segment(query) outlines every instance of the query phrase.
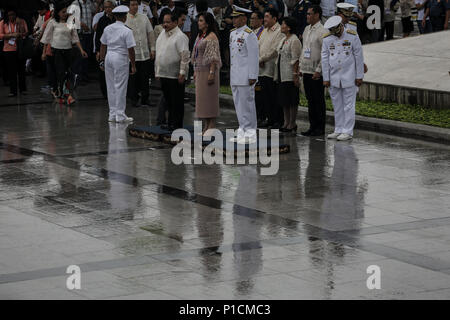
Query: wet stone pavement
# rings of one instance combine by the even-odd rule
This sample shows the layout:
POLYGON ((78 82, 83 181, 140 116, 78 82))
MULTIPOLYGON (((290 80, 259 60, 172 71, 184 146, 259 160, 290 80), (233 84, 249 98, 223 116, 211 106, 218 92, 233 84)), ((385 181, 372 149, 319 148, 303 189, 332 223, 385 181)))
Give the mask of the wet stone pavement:
MULTIPOLYGON (((174 165, 170 159, 171 149, 165 144, 129 137, 125 125, 107 123, 107 103, 98 95, 96 83, 78 88, 79 102, 71 108, 52 103, 49 97, 38 91, 39 83, 35 83, 33 93, 19 99, 0 99, 0 299, 336 299, 450 299, 450 157, 449 146, 357 130, 354 141, 340 143, 316 138, 290 137, 291 152, 280 156, 280 170, 275 176, 262 176, 258 165, 174 165), (68 265, 78 265, 81 270, 81 290, 67 290, 68 265), (381 273, 381 289, 368 290, 366 283, 370 265, 379 265, 381 273)), ((128 108, 128 114, 136 119, 136 124, 154 124, 157 111, 153 108, 128 108)), ((224 109, 218 121, 221 127, 237 127, 234 111, 224 109)), ((187 102, 185 123, 193 123, 193 105, 187 102)), ((158 92, 153 90, 152 101, 157 102, 158 92)), ((8 92, 2 87, 0 93, 3 98, 8 92)), ((300 130, 308 126, 299 121, 300 130)))

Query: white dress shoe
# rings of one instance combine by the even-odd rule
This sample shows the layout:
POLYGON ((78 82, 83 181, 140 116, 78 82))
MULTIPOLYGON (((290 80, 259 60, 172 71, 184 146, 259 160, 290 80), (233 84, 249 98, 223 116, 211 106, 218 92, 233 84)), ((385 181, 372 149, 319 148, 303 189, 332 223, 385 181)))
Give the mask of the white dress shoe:
POLYGON ((352 138, 352 136, 348 134, 342 133, 344 134, 339 135, 337 138, 338 141, 344 141, 351 140, 352 138))
POLYGON ((239 144, 251 144, 256 143, 256 138, 254 137, 241 137, 243 138, 239 138, 237 142, 239 144))
POLYGON ((120 121, 118 121, 116 122, 123 123, 132 122, 135 120, 131 117, 128 117, 120 121))
POLYGON ((242 137, 237 140, 237 144, 246 144, 247 143, 245 137, 242 137))
POLYGON ((326 137, 329 139, 337 139, 341 134, 342 133, 337 133, 335 132, 330 134, 326 137))

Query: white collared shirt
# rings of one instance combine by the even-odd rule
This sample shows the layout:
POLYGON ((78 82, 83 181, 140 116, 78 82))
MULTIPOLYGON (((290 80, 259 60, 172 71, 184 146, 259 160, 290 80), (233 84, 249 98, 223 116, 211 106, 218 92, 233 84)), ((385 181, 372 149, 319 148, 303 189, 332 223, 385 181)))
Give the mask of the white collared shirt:
POLYGON ((190 56, 189 47, 189 38, 177 27, 176 27, 168 32, 165 30, 160 34, 156 42, 155 77, 177 79, 180 74, 185 75, 188 73, 190 56))
POLYGON ((138 13, 135 15, 128 13, 127 15, 127 19, 125 24, 132 30, 133 34, 136 44, 135 51, 136 57, 136 61, 144 61, 150 59, 150 51, 155 51, 155 40, 154 35, 153 28, 149 20, 145 15, 138 13))
POLYGON ((264 66, 259 68, 259 76, 264 76, 272 78, 274 77, 275 69, 275 61, 277 57, 277 53, 278 45, 282 40, 284 38, 284 34, 281 33, 281 28, 278 22, 270 28, 265 28, 259 40, 259 62, 264 62, 264 66))
POLYGON ((309 25, 304 30, 302 38, 303 40, 303 48, 302 53, 300 59, 300 70, 302 73, 313 74, 316 72, 321 73, 322 71, 321 60, 321 56, 323 37, 328 32, 319 21, 315 24, 313 26, 309 25), (307 52, 305 55, 305 50, 307 52))
POLYGON ((100 40, 102 44, 107 45, 107 53, 116 53, 124 55, 128 55, 128 49, 136 46, 132 30, 126 26, 123 22, 117 20, 116 22, 106 27, 100 40))

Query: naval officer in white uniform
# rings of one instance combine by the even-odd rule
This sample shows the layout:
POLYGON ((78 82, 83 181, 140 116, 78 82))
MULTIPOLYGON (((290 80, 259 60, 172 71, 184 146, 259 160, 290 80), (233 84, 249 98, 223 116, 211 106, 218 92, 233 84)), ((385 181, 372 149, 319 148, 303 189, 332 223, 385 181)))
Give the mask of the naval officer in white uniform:
POLYGON ((251 29, 247 27, 247 14, 251 14, 251 11, 237 6, 233 6, 233 25, 235 26, 230 35, 230 58, 231 62, 230 81, 236 112, 239 123, 239 128, 236 137, 231 140, 240 144, 251 143, 256 143, 256 138, 257 120, 255 102, 255 92, 254 87, 258 78, 259 68, 259 55, 258 40, 256 35, 251 29))
POLYGON ((131 60, 131 75, 136 72, 134 47, 136 46, 132 30, 124 24, 126 20, 129 7, 122 5, 115 8, 112 12, 115 16, 116 22, 106 27, 101 38, 100 59, 100 66, 104 68, 107 87, 109 110, 109 122, 132 122, 133 118, 129 117, 125 114, 127 87, 129 75, 129 65, 131 60))
POLYGON ((358 88, 362 83, 364 75, 364 62, 361 42, 356 32, 350 29, 346 29, 342 23, 342 18, 338 16, 333 16, 327 20, 324 27, 331 32, 324 35, 321 54, 322 62, 322 70, 324 86, 329 88, 329 92, 334 109, 335 119, 335 128, 334 133, 328 135, 328 139, 336 139, 342 141, 352 139, 355 120, 355 105, 358 88))
MULTIPOLYGON (((352 4, 344 2, 342 2, 337 4, 337 11, 336 15, 340 16, 342 18, 342 22, 345 28, 353 30, 357 33, 357 25, 355 21, 350 20, 354 15, 354 11, 356 8, 356 6, 352 4)), ((367 73, 368 69, 367 65, 364 62, 364 73, 367 73)))
POLYGON ((353 17, 356 6, 352 4, 344 2, 340 2, 342 3, 337 3, 337 15, 341 16, 342 20, 342 24, 343 22, 345 28, 351 29, 355 31, 357 31, 357 25, 354 21, 350 20, 353 17))

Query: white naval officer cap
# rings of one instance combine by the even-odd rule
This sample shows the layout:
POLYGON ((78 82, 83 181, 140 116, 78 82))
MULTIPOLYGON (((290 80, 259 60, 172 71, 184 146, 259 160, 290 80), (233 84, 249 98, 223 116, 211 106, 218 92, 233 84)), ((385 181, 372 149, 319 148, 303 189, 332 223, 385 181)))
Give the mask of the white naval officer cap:
POLYGON ((252 13, 252 11, 235 5, 233 5, 233 11, 231 15, 231 17, 235 17, 243 15, 248 15, 246 14, 252 13))
POLYGON ((329 29, 329 30, 334 28, 338 26, 342 22, 342 18, 340 16, 336 16, 336 15, 331 17, 325 22, 324 27, 324 28, 329 29))
POLYGON ((121 5, 117 6, 114 10, 113 8, 112 13, 122 14, 127 13, 129 12, 129 8, 126 6, 124 5, 121 5))
POLYGON ((356 8, 356 6, 352 4, 344 2, 342 3, 338 3, 337 6, 337 10, 338 12, 342 12, 345 16, 352 16, 353 14, 354 8, 356 8))

